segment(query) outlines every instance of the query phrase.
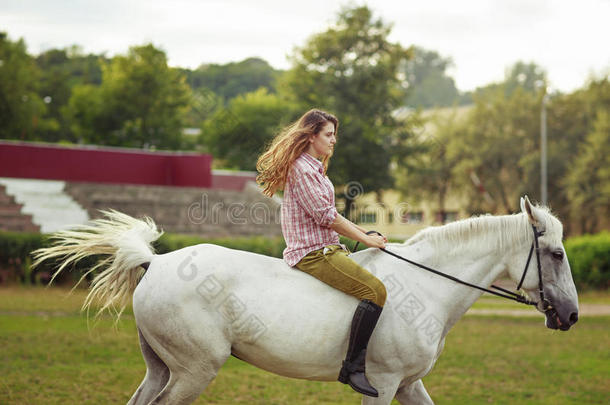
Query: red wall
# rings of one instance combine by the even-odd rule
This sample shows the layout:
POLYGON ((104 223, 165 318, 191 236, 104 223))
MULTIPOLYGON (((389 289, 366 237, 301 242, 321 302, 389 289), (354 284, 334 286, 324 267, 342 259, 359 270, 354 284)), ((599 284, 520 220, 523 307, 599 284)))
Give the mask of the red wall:
POLYGON ((211 165, 212 157, 208 155, 182 152, 153 152, 134 149, 90 147, 63 147, 52 145, 0 141, 0 177, 29 178, 89 182, 161 185, 192 187, 212 187, 211 165))

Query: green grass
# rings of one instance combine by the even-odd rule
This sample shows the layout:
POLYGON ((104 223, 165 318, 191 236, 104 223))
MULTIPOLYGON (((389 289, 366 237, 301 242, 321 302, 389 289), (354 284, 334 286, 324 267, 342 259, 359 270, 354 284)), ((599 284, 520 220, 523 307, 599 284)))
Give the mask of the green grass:
MULTIPOLYGON (((585 317, 568 333, 545 329, 542 317, 522 318, 491 316, 470 316, 461 320, 448 335, 445 350, 432 372, 423 381, 436 404, 466 403, 471 404, 585 404, 605 403, 610 395, 610 352, 610 317, 585 317)), ((136 389, 146 371, 139 349, 134 321, 128 314, 114 329, 114 320, 103 316, 96 324, 91 320, 89 330, 86 318, 78 312, 86 292, 80 289, 68 297, 68 289, 14 288, 0 288, 0 404, 94 404, 125 403, 136 389)), ((232 357, 221 370, 218 376, 196 403, 229 404, 357 404, 360 397, 343 384, 313 382, 283 378, 255 368, 232 357)), ((607 303, 609 297, 597 293, 581 296, 581 302, 607 303)), ((509 302, 502 304, 484 298, 483 305, 514 305, 509 302)))

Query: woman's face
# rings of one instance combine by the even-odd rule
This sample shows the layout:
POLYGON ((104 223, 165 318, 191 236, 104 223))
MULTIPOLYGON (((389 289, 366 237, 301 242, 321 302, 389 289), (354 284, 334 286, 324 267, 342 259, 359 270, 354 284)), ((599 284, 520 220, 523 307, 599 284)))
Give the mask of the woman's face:
POLYGON ((310 138, 310 144, 309 148, 307 152, 311 155, 317 158, 321 158, 332 155, 333 150, 336 142, 335 129, 333 122, 327 122, 322 128, 318 134, 316 134, 310 138))

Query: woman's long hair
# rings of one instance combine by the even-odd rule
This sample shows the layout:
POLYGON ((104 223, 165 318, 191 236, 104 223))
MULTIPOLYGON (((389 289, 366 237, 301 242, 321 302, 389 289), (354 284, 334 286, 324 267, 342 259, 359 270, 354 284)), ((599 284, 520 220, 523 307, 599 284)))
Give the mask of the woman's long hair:
MULTIPOLYGON (((300 155, 308 149, 311 136, 319 133, 327 122, 333 122, 336 136, 338 128, 338 121, 336 117, 326 112, 316 109, 312 109, 307 112, 298 120, 285 128, 275 137, 267 149, 259 158, 256 166, 259 173, 256 179, 257 183, 263 186, 263 193, 270 197, 278 190, 283 190, 291 165, 300 155)), ((322 161, 326 173, 330 155, 326 155, 322 161)))

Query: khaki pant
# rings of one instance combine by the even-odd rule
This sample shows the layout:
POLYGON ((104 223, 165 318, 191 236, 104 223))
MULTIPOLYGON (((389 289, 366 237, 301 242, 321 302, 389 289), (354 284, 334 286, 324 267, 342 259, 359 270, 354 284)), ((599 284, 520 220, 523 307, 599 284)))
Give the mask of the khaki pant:
POLYGON ((386 298, 386 289, 382 282, 372 274, 348 257, 348 253, 338 245, 329 245, 325 248, 313 251, 309 253, 299 261, 296 265, 298 269, 307 273, 327 284, 347 294, 355 297, 361 300, 369 300, 380 306, 384 305, 386 298))

